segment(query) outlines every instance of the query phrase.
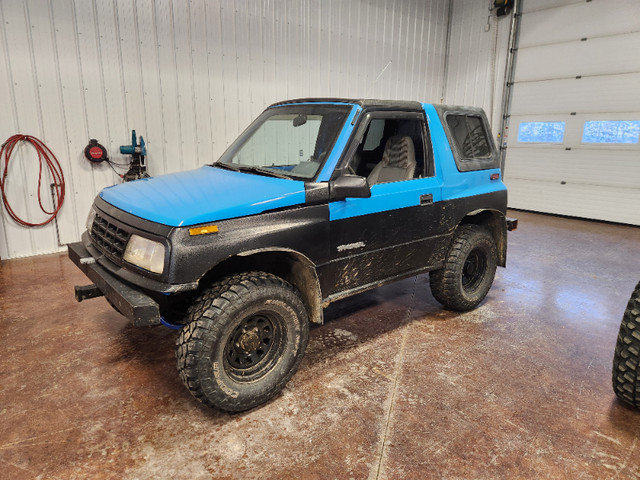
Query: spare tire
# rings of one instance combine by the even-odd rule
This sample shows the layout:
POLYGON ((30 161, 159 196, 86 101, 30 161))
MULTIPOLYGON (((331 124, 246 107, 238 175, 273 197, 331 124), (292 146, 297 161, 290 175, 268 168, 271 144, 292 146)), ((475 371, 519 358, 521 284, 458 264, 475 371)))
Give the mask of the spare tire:
POLYGON ((635 407, 640 407, 640 382, 639 378, 640 368, 640 285, 639 282, 632 294, 622 319, 615 349, 612 377, 614 391, 618 398, 624 402, 635 407))

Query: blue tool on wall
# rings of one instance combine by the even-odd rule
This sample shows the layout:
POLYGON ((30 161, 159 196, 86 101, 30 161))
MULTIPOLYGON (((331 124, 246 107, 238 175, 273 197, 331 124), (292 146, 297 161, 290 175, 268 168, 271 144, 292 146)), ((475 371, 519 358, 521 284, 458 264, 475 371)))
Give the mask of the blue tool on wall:
POLYGON ((131 155, 130 169, 123 175, 123 180, 125 182, 149 177, 144 163, 144 159, 146 155, 146 148, 144 140, 142 136, 140 136, 140 143, 138 144, 135 130, 132 130, 132 141, 131 145, 126 145, 120 146, 120 153, 124 155, 131 155))

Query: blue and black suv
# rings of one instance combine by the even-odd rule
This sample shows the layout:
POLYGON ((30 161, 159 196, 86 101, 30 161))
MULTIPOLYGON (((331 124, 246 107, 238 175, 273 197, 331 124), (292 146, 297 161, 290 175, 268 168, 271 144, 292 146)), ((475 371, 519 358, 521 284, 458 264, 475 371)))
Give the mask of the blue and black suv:
POLYGON ((303 99, 276 103, 265 110, 228 149, 218 161, 195 170, 145 179, 106 188, 95 198, 81 242, 69 246, 69 256, 95 284, 76 288, 76 299, 80 300, 104 295, 113 307, 137 325, 165 325, 181 329, 177 343, 178 371, 189 391, 203 403, 230 411, 242 411, 261 404, 277 394, 296 371, 308 341, 309 322, 323 323, 323 308, 335 301, 403 278, 429 272, 432 295, 447 308, 463 311, 477 307, 490 289, 497 266, 506 266, 507 230, 515 228, 516 221, 506 218, 507 192, 501 180, 498 154, 482 109, 396 101, 334 99, 303 99))

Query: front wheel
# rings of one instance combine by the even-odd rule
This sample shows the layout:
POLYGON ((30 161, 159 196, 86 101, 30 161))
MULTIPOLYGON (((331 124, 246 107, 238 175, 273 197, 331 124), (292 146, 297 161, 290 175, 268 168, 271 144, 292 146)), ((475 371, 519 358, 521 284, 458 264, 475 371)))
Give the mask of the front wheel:
POLYGON ((478 225, 466 224, 458 227, 451 244, 443 267, 430 273, 430 285, 432 293, 436 300, 448 308, 457 311, 467 311, 476 307, 485 297, 492 285, 497 265, 497 250, 494 239, 486 229, 478 225))
POLYGON ((612 378, 614 391, 618 398, 631 406, 640 407, 640 283, 638 283, 629 301, 621 322, 614 355, 612 378))
POLYGON ((179 373, 185 385, 194 396, 203 403, 223 410, 237 412, 247 410, 266 402, 279 392, 293 375, 301 362, 308 340, 308 317, 303 303, 297 291, 289 284, 276 276, 262 272, 252 272, 228 277, 209 288, 189 308, 187 324, 182 328, 177 343, 177 363, 179 373))

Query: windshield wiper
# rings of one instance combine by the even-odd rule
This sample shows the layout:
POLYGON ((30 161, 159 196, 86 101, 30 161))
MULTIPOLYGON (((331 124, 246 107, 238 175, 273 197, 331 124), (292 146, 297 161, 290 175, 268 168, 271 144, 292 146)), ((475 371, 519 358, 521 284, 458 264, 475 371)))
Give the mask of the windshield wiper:
POLYGON ((276 172, 272 170, 270 170, 256 166, 248 166, 242 165, 237 168, 241 171, 248 171, 257 173, 278 178, 291 179, 291 177, 276 172))
POLYGON ((239 172, 240 170, 237 166, 217 161, 213 163, 212 162, 211 166, 230 170, 234 171, 239 172))

